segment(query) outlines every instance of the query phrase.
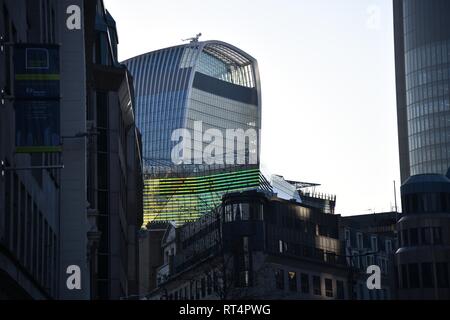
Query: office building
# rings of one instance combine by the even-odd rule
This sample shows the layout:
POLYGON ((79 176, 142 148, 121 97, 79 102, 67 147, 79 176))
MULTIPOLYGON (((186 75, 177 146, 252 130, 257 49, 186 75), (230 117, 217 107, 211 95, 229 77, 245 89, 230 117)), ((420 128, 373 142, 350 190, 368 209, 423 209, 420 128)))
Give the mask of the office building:
POLYGON ((154 222, 148 224, 146 228, 141 228, 139 236, 139 291, 139 296, 143 296, 153 290, 156 286, 157 271, 160 266, 163 265, 163 256, 161 248, 162 240, 170 223, 162 222, 154 222))
POLYGON ((196 219, 216 206, 220 204, 221 195, 227 192, 258 187, 266 181, 259 171, 259 130, 261 126, 261 93, 257 61, 245 52, 227 43, 216 41, 200 42, 194 38, 190 43, 151 52, 124 61, 133 76, 136 99, 136 123, 142 133, 145 179, 144 202, 144 223, 151 221, 174 221, 179 224, 196 219), (182 140, 176 135, 177 129, 186 129, 189 137, 184 136, 182 140), (181 140, 184 146, 178 146, 181 140))
POLYGON ((161 253, 164 262, 157 270, 157 287, 147 295, 147 299, 186 299, 190 300, 215 299, 348 299, 348 270, 345 260, 341 256, 341 242, 339 236, 338 215, 325 213, 318 209, 276 197, 271 193, 259 191, 245 191, 224 195, 221 208, 203 216, 194 222, 187 223, 178 228, 169 224, 161 243, 161 253))
POLYGON ((91 297, 95 299, 118 299, 137 294, 139 285, 138 233, 142 224, 142 192, 143 184, 142 175, 141 136, 135 125, 133 84, 130 74, 124 65, 119 64, 117 60, 118 40, 115 21, 103 5, 103 1, 88 1, 84 4, 85 22, 86 88, 87 92, 86 123, 95 128, 95 136, 89 140, 87 148, 87 200, 92 210, 97 212, 97 228, 100 235, 96 252, 95 268, 91 272, 91 297))
POLYGON ((450 2, 445 0, 394 0, 394 25, 397 101, 398 133, 401 176, 402 184, 410 176, 419 174, 432 173, 445 174, 450 165, 450 128, 449 124, 450 114, 450 22, 448 18, 450 14, 450 2))
POLYGON ((117 299, 137 293, 139 284, 138 259, 138 232, 142 223, 142 175, 141 136, 135 125, 132 79, 125 67, 117 62, 117 34, 114 20, 105 9, 102 1, 54 1, 5 1, 0 2, 5 23, 1 27, 7 30, 6 49, 0 58, 6 67, 1 73, 1 84, 6 90, 5 106, 1 106, 1 134, 0 156, 5 165, 5 176, 0 178, 1 210, 1 246, 9 260, 2 260, 1 273, 9 276, 7 288, 0 287, 3 296, 18 296, 12 282, 33 298, 84 299, 117 299), (69 287, 67 280, 77 269, 79 277, 69 287))
POLYGON ((401 187, 402 206, 403 211, 397 224, 399 235, 399 248, 396 254, 396 258, 398 277, 399 299, 432 300, 448 300, 450 296, 450 190, 450 180, 447 176, 435 174, 411 176, 401 187))
POLYGON ((402 206, 403 211, 399 218, 397 225, 399 236, 399 249, 396 254, 399 297, 403 299, 449 299, 449 257, 448 246, 449 233, 448 179, 445 175, 450 165, 450 132, 449 128, 450 112, 450 22, 448 18, 450 11, 450 2, 443 0, 394 0, 394 26, 397 92, 397 107, 400 155, 402 206))
POLYGON ((386 300, 395 299, 397 295, 396 290, 395 260, 394 257, 397 247, 397 236, 395 230, 397 212, 385 212, 383 213, 378 213, 350 216, 342 216, 340 219, 340 235, 343 245, 344 253, 350 272, 350 284, 349 286, 351 299, 358 300, 386 300), (381 274, 381 289, 369 290, 366 283, 368 277, 367 268, 374 265, 379 266, 381 274))
POLYGON ((16 153, 15 137, 16 133, 16 104, 12 99, 13 95, 23 97, 19 91, 14 92, 13 62, 13 44, 31 42, 45 45, 54 43, 55 27, 51 18, 55 12, 55 1, 47 1, 42 7, 41 14, 31 14, 37 11, 38 1, 12 0, 0 0, 0 35, 2 39, 0 45, 0 87, 1 91, 0 110, 0 159, 3 163, 0 178, 0 299, 50 299, 58 297, 59 242, 61 237, 59 222, 60 171, 51 169, 21 170, 17 169, 60 163, 59 155, 46 153, 34 154, 16 153))

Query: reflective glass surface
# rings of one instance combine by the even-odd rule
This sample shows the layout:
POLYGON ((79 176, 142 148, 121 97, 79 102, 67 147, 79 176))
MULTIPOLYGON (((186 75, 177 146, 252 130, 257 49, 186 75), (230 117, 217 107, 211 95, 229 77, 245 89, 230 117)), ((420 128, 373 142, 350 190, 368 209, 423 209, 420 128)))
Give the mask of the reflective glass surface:
POLYGON ((410 175, 426 173, 445 173, 450 165, 450 103, 449 99, 450 77, 450 21, 449 17, 450 9, 450 1, 442 0, 412 0, 403 2, 403 17, 405 61, 407 120, 410 170, 410 175))

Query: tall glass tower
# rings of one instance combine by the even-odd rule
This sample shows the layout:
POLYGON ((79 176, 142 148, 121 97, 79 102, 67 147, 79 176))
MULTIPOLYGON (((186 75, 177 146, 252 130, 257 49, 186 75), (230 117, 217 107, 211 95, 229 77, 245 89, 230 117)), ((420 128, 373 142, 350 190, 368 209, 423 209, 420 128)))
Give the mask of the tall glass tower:
POLYGON ((194 40, 190 43, 151 52, 124 61, 134 78, 136 114, 136 122, 142 134, 144 166, 146 172, 144 196, 144 223, 151 221, 174 221, 179 223, 194 220, 220 203, 221 197, 226 192, 258 187, 264 179, 259 171, 259 130, 261 126, 261 94, 257 61, 247 53, 229 44, 219 41, 211 41, 199 42, 194 40), (173 159, 174 149, 179 141, 173 139, 174 130, 185 128, 191 133, 192 143, 184 145, 183 152, 189 155, 190 163, 176 164, 173 159), (217 147, 213 153, 220 158, 226 154, 233 154, 233 159, 237 159, 238 154, 244 153, 245 163, 231 163, 224 162, 205 163, 202 152, 210 145, 217 147), (256 140, 246 136, 244 143, 239 146, 236 137, 227 134, 227 129, 256 134, 256 140), (222 141, 210 137, 210 141, 202 134, 196 134, 200 123, 202 133, 210 130, 223 136, 222 141), (255 159, 250 164, 249 159, 255 159))
POLYGON ((401 178, 403 183, 409 176, 420 174, 429 173, 445 174, 450 164, 450 104, 449 99, 450 77, 450 0, 394 0, 394 25, 396 69, 398 132, 400 155, 401 178))

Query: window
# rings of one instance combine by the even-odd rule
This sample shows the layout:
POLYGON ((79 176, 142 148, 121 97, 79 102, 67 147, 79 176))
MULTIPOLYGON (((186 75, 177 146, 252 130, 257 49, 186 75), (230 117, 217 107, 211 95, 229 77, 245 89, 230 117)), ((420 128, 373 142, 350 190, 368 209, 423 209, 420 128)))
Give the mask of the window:
POLYGON ((12 232, 11 232, 13 240, 12 244, 12 248, 14 252, 18 252, 18 235, 19 223, 18 219, 19 213, 19 182, 18 177, 15 173, 14 175, 13 186, 13 201, 12 228, 12 232))
POLYGON ((406 264, 402 264, 404 265, 401 265, 401 277, 402 281, 401 286, 403 289, 407 289, 408 287, 408 278, 407 269, 408 269, 406 264))
POLYGON ((409 231, 410 235, 409 238, 411 247, 412 246, 417 246, 419 243, 418 228, 411 228, 409 231))
POLYGON ((373 255, 369 255, 368 257, 367 255, 367 262, 369 266, 372 265, 374 265, 374 257, 373 255))
POLYGON ((297 291, 297 277, 296 272, 289 272, 288 275, 289 286, 289 290, 295 292, 297 291))
POLYGON ((392 253, 393 250, 392 245, 392 241, 390 240, 386 240, 386 251, 388 254, 392 253))
POLYGON ((362 249, 363 247, 363 237, 362 233, 357 233, 357 247, 358 249, 362 249))
POLYGON ((321 286, 321 278, 318 276, 313 276, 313 291, 314 295, 318 295, 318 296, 322 295, 321 286))
POLYGON ((27 218, 26 225, 27 245, 26 260, 28 268, 29 267, 31 267, 31 258, 32 254, 31 247, 32 239, 31 241, 32 230, 32 211, 34 203, 32 199, 30 194, 27 193, 27 218))
POLYGON ((262 204, 251 203, 250 206, 250 219, 253 220, 262 220, 262 204))
POLYGON ((345 242, 347 247, 350 247, 351 245, 350 231, 349 229, 345 229, 345 242))
POLYGON ((234 221, 238 221, 242 220, 241 208, 240 204, 234 204, 233 207, 233 213, 234 221))
POLYGON ((19 252, 18 256, 21 262, 24 263, 25 255, 25 231, 26 223, 25 225, 26 209, 26 194, 25 187, 21 182, 20 184, 20 218, 18 234, 19 234, 19 252))
POLYGON ((201 295, 203 299, 206 295, 206 283, 205 278, 202 278, 201 281, 201 295))
MULTIPOLYGON (((10 63, 10 52, 9 50, 5 50, 5 68, 6 72, 5 76, 6 76, 5 91, 6 95, 11 93, 11 79, 10 72, 11 68, 10 63)), ((4 21, 3 19, 4 27, 4 41, 7 42, 12 42, 10 38, 10 25, 11 27, 9 13, 4 3, 3 5, 3 15, 4 21)))
POLYGON ((199 300, 200 298, 200 289, 199 282, 198 279, 195 283, 195 290, 196 296, 196 300, 199 300))
POLYGON ((419 278, 419 271, 418 264, 410 264, 408 265, 409 279, 409 287, 412 288, 418 288, 420 287, 419 278))
POLYGON ((432 229, 428 227, 421 229, 421 241, 422 245, 430 245, 432 242, 432 233, 431 231, 432 229))
POLYGON ((94 47, 94 63, 96 64, 107 65, 111 65, 111 54, 109 50, 109 43, 107 35, 105 32, 98 32, 96 36, 96 39, 94 47))
POLYGON ((344 289, 344 282, 340 280, 337 280, 336 283, 337 295, 337 299, 342 300, 346 299, 345 298, 344 289))
POLYGON ((360 268, 360 262, 359 257, 360 259, 359 252, 357 251, 353 251, 352 254, 352 266, 358 268, 360 268))
POLYGON ((207 294, 210 295, 212 294, 212 279, 211 274, 208 274, 207 277, 207 294))
POLYGON ((358 288, 359 296, 359 300, 361 300, 365 299, 364 290, 364 288, 362 284, 360 284, 358 285, 359 289, 358 288))
POLYGON ((280 290, 284 290, 284 270, 280 269, 279 269, 275 271, 275 274, 276 288, 280 290))
POLYGON ((250 218, 250 213, 249 204, 247 203, 242 203, 241 205, 240 203, 241 211, 242 220, 248 221, 250 218))
POLYGON ((327 279, 326 277, 325 282, 325 293, 327 297, 333 297, 333 283, 332 279, 327 279))
POLYGON ((193 282, 190 282, 190 286, 189 284, 190 290, 189 289, 190 296, 190 300, 194 300, 195 299, 194 284, 193 282))
POLYGON ((238 282, 237 286, 240 287, 249 287, 250 285, 250 275, 249 271, 241 271, 238 276, 238 282))
POLYGON ((301 276, 301 292, 305 294, 309 294, 310 293, 309 286, 309 275, 304 273, 302 273, 301 276))
POLYGON ((44 280, 42 278, 43 260, 42 262, 43 254, 44 239, 43 230, 43 216, 41 211, 39 211, 38 230, 38 257, 38 280, 40 281, 44 280))
POLYGON ((409 235, 408 230, 405 230, 401 231, 401 238, 402 246, 406 247, 409 246, 409 235))
POLYGON ((422 282, 423 288, 434 288, 434 274, 433 267, 432 263, 423 263, 421 264, 422 278, 422 282))
POLYGON ((437 284, 438 288, 449 288, 449 280, 448 267, 448 263, 436 263, 436 272, 437 284))
POLYGON ((286 253, 288 249, 288 245, 285 241, 281 240, 279 240, 279 253, 286 253))
POLYGON ((378 250, 378 243, 377 238, 376 236, 372 236, 371 239, 371 248, 373 252, 377 252, 378 250))
POLYGON ((225 222, 232 222, 233 220, 233 205, 229 204, 231 205, 227 205, 224 207, 225 217, 225 222))
POLYGON ((218 292, 218 277, 216 271, 214 271, 213 274, 213 290, 214 292, 218 292))
POLYGON ((433 230, 433 243, 436 244, 442 244, 442 231, 441 227, 434 227, 433 230))
POLYGON ((249 237, 242 237, 241 242, 240 249, 236 252, 235 263, 235 269, 237 273, 236 280, 237 280, 236 285, 240 287, 247 287, 250 285, 251 255, 249 248, 249 237))

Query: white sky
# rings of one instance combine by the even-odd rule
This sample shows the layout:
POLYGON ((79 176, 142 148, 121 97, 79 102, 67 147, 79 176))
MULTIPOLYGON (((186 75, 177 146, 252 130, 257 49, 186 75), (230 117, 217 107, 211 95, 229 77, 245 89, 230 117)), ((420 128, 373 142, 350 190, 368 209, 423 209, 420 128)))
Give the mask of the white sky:
POLYGON ((243 49, 258 60, 262 85, 263 110, 262 129, 262 164, 272 173, 282 174, 287 179, 322 183, 321 191, 337 195, 337 213, 345 215, 390 210, 394 202, 393 179, 399 183, 398 145, 397 140, 392 8, 392 0, 163 0, 104 0, 106 7, 116 20, 119 36, 119 57, 121 61, 139 54, 170 46, 181 44, 181 40, 202 32, 201 40, 222 40, 243 49))

